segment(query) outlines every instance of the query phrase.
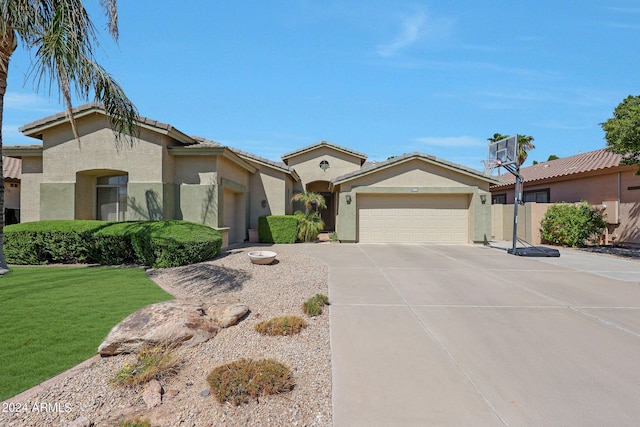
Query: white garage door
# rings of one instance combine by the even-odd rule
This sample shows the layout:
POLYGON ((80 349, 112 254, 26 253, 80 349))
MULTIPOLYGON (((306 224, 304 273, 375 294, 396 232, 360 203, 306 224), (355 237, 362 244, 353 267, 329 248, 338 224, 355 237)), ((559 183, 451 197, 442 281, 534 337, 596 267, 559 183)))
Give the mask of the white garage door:
POLYGON ((418 243, 423 242, 446 243, 468 243, 469 228, 468 195, 401 195, 367 196, 357 195, 359 238, 360 242, 418 243))

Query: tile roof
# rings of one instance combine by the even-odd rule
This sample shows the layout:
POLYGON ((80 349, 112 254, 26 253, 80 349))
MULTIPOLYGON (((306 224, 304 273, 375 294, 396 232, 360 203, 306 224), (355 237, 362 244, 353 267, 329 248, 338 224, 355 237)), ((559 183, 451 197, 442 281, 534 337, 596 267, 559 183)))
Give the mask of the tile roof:
POLYGON ((21 179, 21 160, 16 158, 7 157, 3 156, 2 158, 3 164, 3 175, 5 179, 13 179, 17 180, 21 179))
POLYGON ((472 175, 487 181, 496 182, 496 178, 488 177, 481 172, 474 169, 438 158, 434 156, 418 152, 413 152, 394 157, 382 162, 366 162, 361 169, 341 176, 334 179, 330 182, 335 183, 343 182, 355 177, 380 169, 390 166, 396 163, 400 163, 410 159, 417 158, 440 164, 467 174, 472 175))
POLYGON ((309 151, 317 149, 323 147, 327 147, 342 151, 352 155, 358 157, 364 161, 368 157, 366 154, 353 150, 349 148, 345 147, 325 141, 322 141, 317 143, 309 145, 293 151, 284 154, 280 157, 284 160, 303 153, 309 151))
MULTIPOLYGON (((19 128, 19 131, 28 136, 32 136, 31 133, 41 127, 51 125, 57 122, 63 122, 67 120, 67 113, 65 111, 54 114, 24 125, 19 128)), ((137 117, 138 122, 167 132, 173 131, 182 134, 178 129, 168 124, 142 116, 137 117)), ((105 114, 105 110, 101 104, 94 102, 81 105, 72 109, 72 113, 74 116, 86 113, 97 112, 105 114)))
POLYGON ((222 147, 222 145, 221 144, 217 142, 203 137, 197 136, 191 136, 191 138, 197 143, 191 146, 191 148, 216 147, 222 147))
MULTIPOLYGON (((622 156, 610 152, 605 148, 597 150, 541 163, 520 169, 520 174, 525 182, 532 182, 564 177, 577 174, 596 172, 617 167, 621 165, 622 156)), ((500 177, 502 182, 491 187, 497 188, 514 185, 515 181, 515 176, 509 173, 506 173, 500 177)))
POLYGON ((238 149, 233 147, 227 147, 232 151, 241 157, 259 162, 280 170, 290 174, 294 171, 290 167, 283 162, 279 162, 273 161, 257 155, 247 152, 238 149))

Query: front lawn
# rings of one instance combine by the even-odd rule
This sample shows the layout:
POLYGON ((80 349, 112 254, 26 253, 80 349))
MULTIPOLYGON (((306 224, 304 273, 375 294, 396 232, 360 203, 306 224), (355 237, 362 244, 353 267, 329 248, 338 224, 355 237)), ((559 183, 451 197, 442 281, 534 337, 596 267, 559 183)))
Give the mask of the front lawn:
POLYGON ((98 347, 111 328, 137 309, 152 303, 169 300, 173 298, 149 279, 142 268, 78 267, 13 267, 10 273, 0 278, 0 401, 5 400, 58 374, 95 355, 98 347))

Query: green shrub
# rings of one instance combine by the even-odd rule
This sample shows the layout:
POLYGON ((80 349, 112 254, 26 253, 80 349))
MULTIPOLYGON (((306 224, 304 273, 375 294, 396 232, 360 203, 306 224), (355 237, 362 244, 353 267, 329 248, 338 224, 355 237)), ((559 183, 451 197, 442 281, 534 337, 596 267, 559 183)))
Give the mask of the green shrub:
POLYGON ((248 402, 250 398, 256 399, 262 396, 291 391, 294 386, 290 369, 283 364, 271 359, 254 360, 248 359, 243 359, 218 367, 212 371, 207 380, 211 387, 212 393, 220 403, 228 402, 236 406, 248 402))
POLYGON ((307 327, 307 323, 301 318, 297 316, 281 316, 260 322, 255 325, 255 330, 263 335, 269 335, 273 336, 282 335, 284 336, 297 334, 307 327))
POLYGON ((582 201, 576 204, 562 203, 555 204, 549 208, 541 222, 542 236, 543 240, 548 243, 573 247, 582 247, 589 243, 596 243, 606 228, 607 224, 600 209, 593 207, 586 201, 582 201))
POLYGON ((82 263, 91 261, 91 237, 104 223, 97 221, 41 221, 10 225, 4 228, 4 249, 6 258, 8 263, 32 265, 52 263, 82 263))
POLYGON ((308 315, 312 317, 322 314, 324 306, 329 304, 328 297, 322 294, 317 294, 312 297, 303 303, 303 311, 308 315))
POLYGON ((4 239, 6 260, 10 263, 31 265, 53 263, 97 263, 105 265, 117 265, 127 263, 141 264, 156 267, 172 267, 199 262, 213 258, 220 252, 223 238, 219 232, 207 226, 183 221, 154 221, 118 222, 59 220, 61 221, 45 221, 17 224, 5 227, 4 239))
POLYGON ((278 216, 274 215, 272 216, 260 216, 258 219, 258 229, 259 241, 262 243, 295 243, 298 232, 298 221, 296 217, 289 215, 282 215, 278 216))

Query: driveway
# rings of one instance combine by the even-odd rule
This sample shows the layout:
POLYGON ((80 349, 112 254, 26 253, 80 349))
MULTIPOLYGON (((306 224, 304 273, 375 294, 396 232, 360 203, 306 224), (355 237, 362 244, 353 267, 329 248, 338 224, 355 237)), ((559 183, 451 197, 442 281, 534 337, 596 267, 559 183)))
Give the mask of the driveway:
POLYGON ((471 245, 306 244, 281 247, 319 257, 328 263, 333 377, 334 426, 571 426, 638 425, 640 413, 640 262, 564 250, 560 258, 521 258, 497 249, 471 245))

